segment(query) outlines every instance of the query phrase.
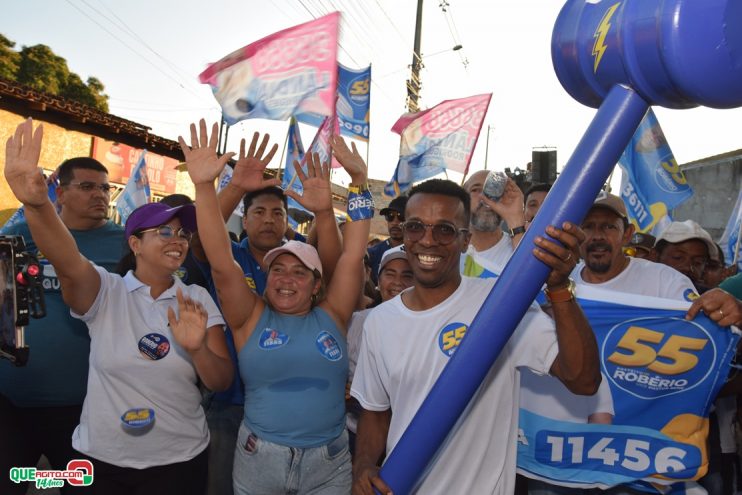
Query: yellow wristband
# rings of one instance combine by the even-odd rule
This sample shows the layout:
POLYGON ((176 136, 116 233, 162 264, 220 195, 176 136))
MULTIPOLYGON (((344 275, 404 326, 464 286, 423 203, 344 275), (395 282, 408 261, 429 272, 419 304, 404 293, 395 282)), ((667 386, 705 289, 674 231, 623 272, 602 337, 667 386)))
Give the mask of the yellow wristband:
POLYGON ((349 184, 348 188, 348 192, 350 193, 354 193, 359 194, 361 193, 369 190, 368 184, 364 184, 360 185, 349 184))

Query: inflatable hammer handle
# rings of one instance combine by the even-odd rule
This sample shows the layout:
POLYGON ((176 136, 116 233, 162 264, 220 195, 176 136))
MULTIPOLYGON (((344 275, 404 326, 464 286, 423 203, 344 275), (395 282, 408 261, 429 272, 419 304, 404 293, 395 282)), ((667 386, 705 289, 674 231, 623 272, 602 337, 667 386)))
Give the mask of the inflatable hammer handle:
POLYGON ((458 347, 405 432, 383 466, 380 475, 397 495, 410 493, 428 464, 470 401, 547 278, 550 269, 533 256, 534 238, 538 235, 544 236, 547 225, 561 226, 566 220, 579 225, 648 109, 648 104, 636 92, 624 86, 616 85, 608 94, 538 213, 458 347))

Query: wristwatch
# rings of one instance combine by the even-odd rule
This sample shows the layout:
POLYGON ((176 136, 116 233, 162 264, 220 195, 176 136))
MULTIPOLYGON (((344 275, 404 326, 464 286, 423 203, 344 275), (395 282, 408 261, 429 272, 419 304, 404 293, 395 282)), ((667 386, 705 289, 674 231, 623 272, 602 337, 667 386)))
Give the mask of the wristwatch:
POLYGON ((349 184, 348 188, 347 188, 349 193, 353 193, 358 194, 369 190, 368 184, 367 183, 365 184, 357 185, 353 184, 349 184))
POLYGON ((567 302, 575 299, 576 283, 569 277, 567 286, 551 290, 547 287, 544 292, 547 300, 552 304, 556 303, 567 302))
POLYGON ((526 231, 525 225, 520 226, 510 229, 509 228, 507 234, 511 237, 513 237, 517 235, 525 233, 526 231))

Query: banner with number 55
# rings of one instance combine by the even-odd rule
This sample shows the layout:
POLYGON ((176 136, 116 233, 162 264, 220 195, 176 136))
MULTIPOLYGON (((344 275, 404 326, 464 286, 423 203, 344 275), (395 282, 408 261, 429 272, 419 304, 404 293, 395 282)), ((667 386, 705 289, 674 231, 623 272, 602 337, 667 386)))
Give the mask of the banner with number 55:
POLYGON ((727 378, 739 338, 738 331, 720 327, 700 313, 692 322, 685 320, 686 303, 646 297, 633 298, 628 294, 609 293, 611 301, 584 298, 587 294, 578 292, 579 302, 590 322, 598 343, 603 379, 608 382, 613 403, 613 417, 591 422, 587 413, 567 421, 563 415, 557 419, 549 412, 559 410, 559 397, 542 397, 541 403, 526 410, 522 400, 519 423, 518 470, 524 475, 560 485, 579 487, 606 487, 642 481, 634 487, 652 490, 652 485, 666 485, 700 478, 706 473, 708 461, 706 442, 709 425, 708 414, 713 401, 727 378), (554 405, 547 404, 547 400, 556 400, 554 405))

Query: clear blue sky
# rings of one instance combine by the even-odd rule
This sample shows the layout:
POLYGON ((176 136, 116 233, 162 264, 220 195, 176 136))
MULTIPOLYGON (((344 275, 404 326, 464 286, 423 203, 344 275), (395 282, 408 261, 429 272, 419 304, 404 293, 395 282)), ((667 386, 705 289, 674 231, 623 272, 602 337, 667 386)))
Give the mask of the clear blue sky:
MULTIPOLYGON (((213 122, 219 117, 219 109, 208 88, 198 83, 197 76, 206 65, 236 49, 273 32, 337 9, 343 12, 340 61, 353 68, 373 62, 370 177, 389 180, 397 159, 399 138, 388 130, 404 110, 405 86, 411 60, 416 0, 210 0, 149 1, 139 0, 26 0, 4 3, 0 31, 19 45, 46 44, 67 60, 71 69, 84 77, 95 75, 105 84, 112 113, 153 127, 153 132, 172 139, 187 131, 187 124, 202 116, 213 122)), ((483 169, 487 126, 491 124, 489 168, 522 167, 529 161, 532 147, 557 146, 561 168, 584 132, 594 111, 573 101, 560 86, 551 67, 550 44, 552 25, 563 2, 542 0, 449 0, 448 12, 443 14, 439 0, 427 0, 425 5, 422 50, 424 57, 422 108, 433 105, 443 100, 492 91, 491 105, 470 170, 483 169), (464 50, 450 51, 459 42, 464 50), (469 63, 465 70, 462 59, 466 58, 469 63)), ((697 109, 678 111, 660 109, 655 111, 679 163, 742 148, 740 133, 742 110, 697 109)), ((287 124, 254 119, 237 125, 230 132, 230 148, 234 150, 238 139, 258 130, 271 132, 276 141, 284 141, 287 124)), ((311 128, 303 128, 303 140, 307 145, 313 136, 311 128)))

